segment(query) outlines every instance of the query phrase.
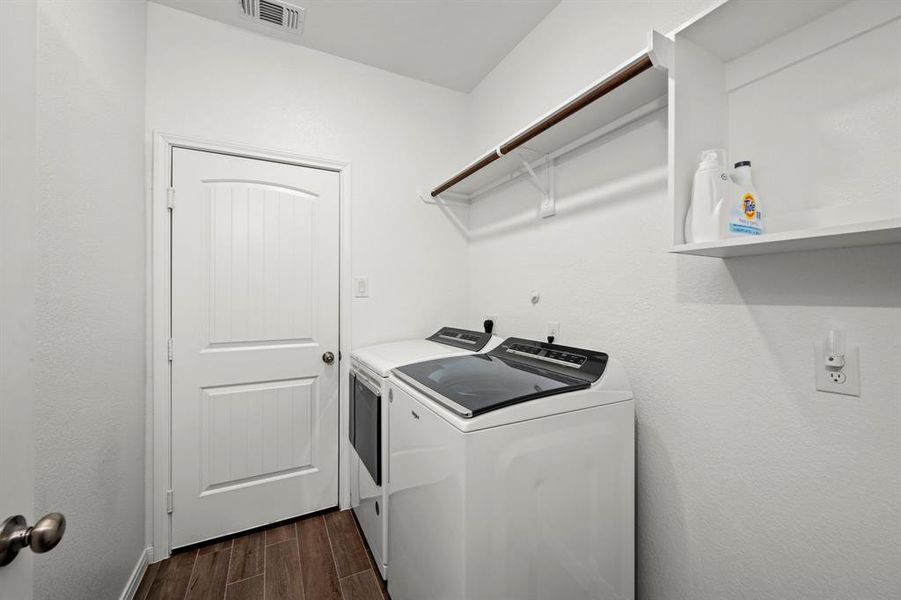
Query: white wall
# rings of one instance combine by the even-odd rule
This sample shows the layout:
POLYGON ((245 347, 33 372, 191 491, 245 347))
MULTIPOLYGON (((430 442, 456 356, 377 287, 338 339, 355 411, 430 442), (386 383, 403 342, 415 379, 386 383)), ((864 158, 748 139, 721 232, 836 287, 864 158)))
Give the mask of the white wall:
MULTIPOLYGON (((472 228, 493 233, 477 237, 470 247, 470 322, 496 312, 500 333, 543 338, 549 320, 561 321, 560 343, 603 349, 618 357, 629 370, 637 400, 638 464, 638 589, 642 600, 714 600, 745 598, 889 599, 901 590, 901 468, 901 276, 901 246, 889 246, 721 260, 666 254, 672 236, 665 182, 667 117, 662 111, 562 160, 557 172, 558 215, 544 221, 529 217, 538 209, 534 190, 521 182, 473 205, 472 228), (814 392, 812 346, 830 327, 842 327, 861 348, 862 397, 854 398, 814 392), (532 288, 543 294, 538 306, 528 302, 532 288)), ((633 2, 563 2, 474 90, 472 110, 477 123, 471 155, 501 139, 640 49, 647 29, 669 30, 707 3, 633 2)))
POLYGON ((41 2, 38 7, 37 108, 38 177, 37 183, 36 336, 36 473, 35 514, 61 510, 68 519, 68 531, 59 548, 35 559, 35 598, 85 600, 118 598, 145 546, 144 523, 145 314, 144 309, 144 66, 146 11, 144 1, 41 2))
POLYGON ((352 166, 351 272, 370 277, 370 297, 352 301, 353 346, 430 333, 440 324, 460 322, 466 311, 466 242, 447 224, 440 211, 419 201, 416 192, 456 165, 448 160, 462 156, 465 95, 151 3, 149 7, 147 74, 147 130, 239 143, 350 162, 352 166))

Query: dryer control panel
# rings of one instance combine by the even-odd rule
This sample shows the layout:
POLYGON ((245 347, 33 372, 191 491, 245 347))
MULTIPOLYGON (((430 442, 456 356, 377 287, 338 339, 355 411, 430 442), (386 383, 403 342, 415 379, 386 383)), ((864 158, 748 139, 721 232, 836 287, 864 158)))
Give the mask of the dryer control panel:
POLYGON ((488 333, 469 330, 451 327, 442 327, 439 331, 427 338, 428 340, 444 344, 477 352, 481 350, 490 341, 492 334, 488 333))

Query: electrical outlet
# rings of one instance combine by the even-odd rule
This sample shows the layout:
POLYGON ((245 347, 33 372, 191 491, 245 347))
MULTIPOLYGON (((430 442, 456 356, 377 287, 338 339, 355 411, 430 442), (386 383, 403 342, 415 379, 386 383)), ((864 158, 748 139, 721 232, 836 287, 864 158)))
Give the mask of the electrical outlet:
POLYGON ((855 345, 848 345, 844 351, 844 365, 840 367, 827 366, 827 360, 824 343, 819 342, 814 344, 815 370, 816 389, 825 392, 860 397, 860 389, 859 347, 855 345))
POLYGON ((846 383, 847 377, 842 371, 829 370, 828 375, 828 379, 829 383, 842 384, 846 383))
POLYGON ((559 338, 560 324, 559 322, 552 321, 548 323, 547 332, 547 336, 555 338, 555 342, 559 342, 559 338))

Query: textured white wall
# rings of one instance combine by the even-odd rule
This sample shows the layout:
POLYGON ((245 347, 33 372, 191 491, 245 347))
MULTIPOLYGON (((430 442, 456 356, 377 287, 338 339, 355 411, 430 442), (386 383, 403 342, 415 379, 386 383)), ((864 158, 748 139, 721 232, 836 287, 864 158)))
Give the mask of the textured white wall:
POLYGON ((439 324, 460 322, 466 311, 466 245, 438 210, 419 201, 416 192, 456 165, 449 159, 462 157, 465 95, 298 46, 272 39, 153 3, 149 5, 147 80, 147 129, 348 161, 352 164, 351 272, 370 277, 370 298, 352 300, 353 346, 431 333, 439 324))
MULTIPOLYGON (((549 320, 561 321, 560 343, 603 349, 617 356, 629 370, 637 400, 638 467, 638 589, 642 600, 715 600, 744 598, 897 599, 901 585, 901 373, 901 245, 721 260, 666 254, 672 236, 666 188, 666 115, 661 112, 570 156, 557 168, 558 215, 544 221, 534 218, 538 200, 527 183, 513 185, 473 206, 470 225, 481 232, 470 248, 470 320, 475 323, 485 313, 498 313, 500 333, 543 338, 549 320), (814 392, 812 346, 830 327, 842 327, 861 348, 863 391, 861 399, 814 392), (543 294, 537 307, 528 302, 532 288, 543 294)), ((487 147, 582 87, 641 47, 651 26, 666 31, 702 7, 697 3, 642 2, 563 2, 474 90, 472 110, 477 124, 473 151, 487 147)))
POLYGON ((65 539, 53 552, 35 559, 35 598, 83 600, 118 598, 144 548, 144 409, 145 405, 144 268, 144 83, 146 8, 143 1, 41 2, 38 7, 37 104, 38 182, 37 186, 36 333, 36 475, 35 514, 61 510, 70 521, 65 539))

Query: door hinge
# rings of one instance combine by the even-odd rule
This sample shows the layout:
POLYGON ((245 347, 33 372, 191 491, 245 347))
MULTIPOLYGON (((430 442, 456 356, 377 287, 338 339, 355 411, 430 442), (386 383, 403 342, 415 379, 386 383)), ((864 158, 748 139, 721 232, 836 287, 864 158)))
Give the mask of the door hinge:
POLYGON ((167 514, 173 514, 173 494, 174 496, 173 490, 167 490, 166 494, 167 508, 167 514))
POLYGON ((174 209, 174 204, 175 188, 170 186, 167 190, 167 208, 170 210, 174 209))
POLYGON ((167 342, 167 351, 168 361, 173 361, 173 339, 169 338, 167 342))

